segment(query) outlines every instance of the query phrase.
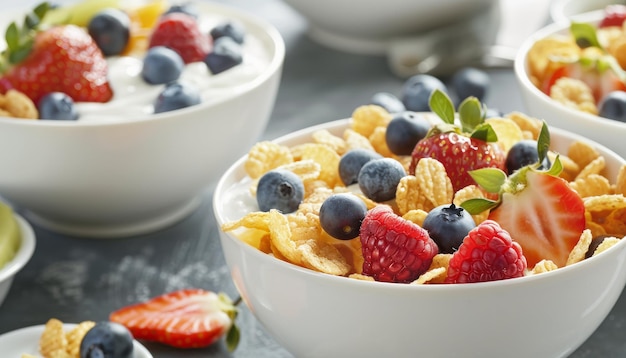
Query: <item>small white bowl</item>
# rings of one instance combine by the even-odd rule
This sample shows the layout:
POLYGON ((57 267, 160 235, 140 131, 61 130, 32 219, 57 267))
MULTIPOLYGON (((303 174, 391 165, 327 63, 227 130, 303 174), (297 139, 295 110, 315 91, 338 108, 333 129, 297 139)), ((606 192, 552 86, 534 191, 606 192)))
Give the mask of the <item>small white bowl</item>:
POLYGON ((0 268, 0 305, 2 304, 8 293, 12 284, 14 276, 26 265, 31 258, 34 252, 36 244, 35 234, 31 226, 27 221, 17 214, 13 214, 18 224, 21 236, 20 246, 13 259, 0 268))
MULTIPOLYGON (((515 73, 526 109, 528 114, 545 120, 548 124, 580 134, 597 142, 605 145, 621 156, 626 158, 626 145, 623 144, 626 137, 626 123, 597 116, 570 108, 554 100, 537 88, 531 81, 528 75, 527 55, 532 46, 537 40, 556 34, 567 34, 569 30, 569 22, 567 23, 554 23, 538 31, 529 37, 521 46, 516 57, 514 67, 515 73)), ((582 15, 576 16, 575 20, 580 22, 597 23, 603 18, 603 11, 594 11, 582 15)))
POLYGON ((196 208, 204 191, 238 157, 261 136, 269 120, 279 85, 285 53, 284 41, 276 28, 260 18, 230 7, 198 2, 196 6, 201 12, 237 21, 244 25, 249 36, 255 36, 267 52, 270 60, 266 69, 252 80, 229 90, 222 99, 170 112, 130 119, 120 115, 97 121, 61 121, 43 120, 35 121, 0 118, 0 167, 4 168, 0 181, 0 194, 17 207, 25 210, 24 215, 32 222, 58 232, 85 237, 115 237, 136 235, 156 230, 176 222, 196 208))
MULTIPOLYGON (((362 281, 319 273, 282 261, 253 248, 231 234, 220 231, 220 240, 234 283, 255 316, 278 342, 297 357, 521 357, 563 357, 572 352, 592 334, 614 306, 626 282, 626 238, 604 253, 579 263, 542 274, 508 280, 471 284, 412 285, 362 281)), ((214 194, 214 212, 219 225, 239 218, 242 214, 228 191, 245 177, 245 157, 235 162, 219 181, 214 194)), ((313 131, 325 129, 340 136, 349 125, 347 119, 303 129, 275 140, 288 146, 310 141, 313 131)), ((607 161, 608 176, 615 177, 618 169, 626 161, 602 145, 592 143, 607 161)), ((571 141, 584 138, 555 128, 551 128, 552 149, 563 151, 571 141)))

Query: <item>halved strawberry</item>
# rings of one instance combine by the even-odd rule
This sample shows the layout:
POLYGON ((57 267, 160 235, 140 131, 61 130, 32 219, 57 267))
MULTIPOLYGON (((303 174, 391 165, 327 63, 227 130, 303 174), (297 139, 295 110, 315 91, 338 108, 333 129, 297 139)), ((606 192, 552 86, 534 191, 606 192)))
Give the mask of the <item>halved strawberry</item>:
POLYGON ((146 302, 139 303, 125 307, 111 313, 109 319, 127 327, 135 339, 140 339, 158 342, 178 348, 196 348, 210 346, 228 332, 226 340, 229 349, 234 350, 239 340, 239 333, 234 322, 237 312, 233 303, 226 295, 200 289, 185 289, 158 296, 146 302))
POLYGON ((212 40, 210 36, 201 31, 195 17, 182 13, 170 13, 161 17, 154 29, 149 41, 149 47, 162 46, 166 46, 177 52, 181 57, 185 63, 202 61, 212 48, 212 40))
POLYGON ((583 200, 568 184, 564 179, 557 177, 562 168, 558 155, 549 170, 538 170, 540 164, 548 153, 549 137, 547 126, 544 122, 538 141, 539 162, 520 168, 507 178, 506 174, 495 169, 483 169, 471 173, 481 187, 491 193, 499 192, 500 196, 498 202, 481 199, 471 199, 461 204, 467 211, 474 214, 490 208, 489 219, 496 221, 505 230, 521 245, 529 267, 544 259, 551 260, 560 267, 564 266, 571 251, 577 243, 585 227, 585 210, 583 200))
POLYGON ((609 93, 615 91, 626 91, 626 86, 616 71, 607 64, 598 66, 597 60, 586 62, 584 60, 566 64, 555 69, 546 79, 541 86, 542 91, 549 95, 554 84, 561 78, 566 77, 580 80, 587 84, 590 88, 594 97, 596 104, 609 93))

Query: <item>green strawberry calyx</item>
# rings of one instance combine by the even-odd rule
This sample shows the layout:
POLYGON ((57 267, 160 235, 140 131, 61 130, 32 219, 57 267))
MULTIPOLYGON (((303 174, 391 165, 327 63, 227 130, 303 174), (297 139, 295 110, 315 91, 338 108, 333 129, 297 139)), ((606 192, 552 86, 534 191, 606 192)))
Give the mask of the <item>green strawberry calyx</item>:
POLYGON ((600 42, 598 38, 596 29, 593 25, 586 23, 572 22, 570 26, 570 32, 574 37, 578 46, 581 48, 594 47, 599 49, 602 55, 598 56, 597 54, 587 55, 583 52, 578 61, 583 67, 590 70, 594 70, 601 74, 607 71, 611 71, 624 83, 626 83, 626 71, 623 70, 615 58, 611 55, 608 52, 600 42))
POLYGON ((544 121, 537 141, 538 161, 523 167, 517 170, 508 176, 504 171, 496 168, 483 168, 468 172, 478 185, 486 192, 498 194, 498 199, 494 200, 483 198, 476 198, 467 200, 460 205, 471 214, 478 214, 486 210, 495 208, 500 204, 503 193, 510 193, 515 194, 523 191, 527 184, 527 173, 530 171, 539 172, 546 175, 558 176, 561 172, 563 168, 558 154, 549 169, 540 170, 539 167, 548 154, 550 142, 550 136, 547 124, 544 121))
POLYGON ((228 315, 231 321, 231 325, 227 333, 226 332, 225 342, 229 352, 235 351, 239 343, 241 334, 239 328, 235 322, 238 312, 237 306, 241 301, 240 297, 235 301, 233 302, 228 295, 222 292, 218 294, 219 300, 218 304, 221 311, 222 311, 228 315))
POLYGON ((484 122, 486 115, 486 106, 482 105, 476 97, 468 97, 458 106, 458 118, 461 126, 456 125, 456 120, 455 109, 452 101, 446 93, 436 88, 432 93, 429 99, 429 104, 431 111, 435 113, 444 122, 434 126, 427 135, 430 136, 442 133, 453 132, 461 134, 469 134, 468 137, 488 142, 496 142, 498 139, 496 133, 490 125, 484 122))

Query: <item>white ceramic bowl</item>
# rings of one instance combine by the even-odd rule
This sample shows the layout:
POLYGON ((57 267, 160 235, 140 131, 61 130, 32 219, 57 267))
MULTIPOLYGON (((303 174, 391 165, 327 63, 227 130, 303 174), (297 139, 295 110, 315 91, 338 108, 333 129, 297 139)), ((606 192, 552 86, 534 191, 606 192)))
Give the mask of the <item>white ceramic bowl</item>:
POLYGON ((603 9, 607 6, 613 4, 623 4, 623 1, 619 0, 553 0, 550 6, 550 13, 551 19, 555 22, 568 22, 572 17, 589 12, 603 9))
MULTIPOLYGON (((471 284, 431 285, 409 285, 362 281, 319 273, 290 264, 263 253, 244 243, 232 235, 220 232, 221 244, 236 287, 253 313, 275 339, 297 357, 508 357, 565 357, 585 341, 605 318, 621 293, 626 281, 626 239, 602 254, 579 263, 547 273, 510 280, 471 284)), ((233 165, 219 181, 214 194, 214 210, 218 224, 237 219, 239 215, 235 204, 226 199, 228 190, 246 176, 243 157, 233 165)), ((306 129, 277 139, 279 143, 292 145, 311 140, 311 133, 319 129, 327 129, 339 136, 349 124, 346 119, 306 129)), ((625 161, 603 146, 596 145, 597 149, 607 160, 609 175, 615 177, 618 169, 625 161)), ((551 128, 553 149, 564 150, 570 141, 582 137, 551 128)))
POLYGON ((20 230, 21 236, 21 242, 18 250, 13 259, 0 268, 0 305, 1 305, 9 291, 13 281, 14 276, 26 265, 31 258, 35 250, 36 242, 34 231, 27 221, 17 214, 14 214, 20 230))
MULTIPOLYGON (((533 44, 538 40, 557 33, 566 34, 569 30, 569 22, 567 23, 554 23, 536 32, 525 41, 520 48, 514 64, 515 73, 526 109, 527 114, 543 119, 551 125, 581 134, 597 142, 602 143, 622 156, 626 158, 626 145, 623 144, 626 137, 626 123, 604 118, 570 108, 552 99, 533 84, 528 76, 527 55, 533 44)), ((597 23, 602 19, 603 11, 595 11, 574 17, 578 21, 597 23)))
POLYGON ((456 0, 422 1, 390 0, 386 1, 372 0, 322 0, 318 1, 298 0, 282 0, 307 19, 311 37, 321 43, 340 50, 359 53, 383 53, 388 40, 415 35, 430 30, 454 24, 486 10, 490 6, 497 1, 491 0, 456 0))
POLYGON ((250 36, 258 38, 270 55, 271 60, 266 70, 252 80, 235 88, 221 100, 208 104, 202 104, 175 111, 133 119, 120 117, 95 122, 31 121, 0 118, 0 167, 4 168, 0 180, 0 194, 16 206, 26 210, 26 218, 55 231, 81 236, 102 237, 130 236, 155 230, 177 221, 192 211, 199 203, 199 197, 210 183, 216 180, 225 168, 257 140, 265 128, 272 111, 281 76, 285 51, 283 39, 274 27, 263 20, 239 10, 219 5, 199 2, 197 6, 201 11, 241 22, 250 36))

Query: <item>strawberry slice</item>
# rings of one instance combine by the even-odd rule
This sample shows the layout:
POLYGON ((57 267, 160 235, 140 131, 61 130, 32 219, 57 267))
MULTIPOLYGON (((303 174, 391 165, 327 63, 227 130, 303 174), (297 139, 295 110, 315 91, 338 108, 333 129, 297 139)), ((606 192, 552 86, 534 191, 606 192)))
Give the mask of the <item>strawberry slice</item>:
POLYGON ((571 189, 564 179, 548 174, 535 171, 526 171, 526 184, 522 190, 517 192, 506 192, 502 194, 501 203, 497 208, 490 213, 489 218, 499 223, 504 230, 508 231, 512 238, 521 245, 530 268, 543 259, 551 260, 560 267, 564 266, 571 251, 579 240, 581 234, 585 227, 585 210, 583 201, 577 193, 571 189))
POLYGON ((580 80, 587 84, 590 88, 594 97, 596 104, 609 93, 615 91, 626 91, 626 86, 612 68, 605 68, 599 71, 598 66, 587 65, 586 66, 579 62, 575 62, 558 67, 548 76, 541 86, 542 91, 549 95, 554 84, 561 78, 566 77, 580 80))
POLYGON ((109 319, 127 327, 135 339, 140 339, 158 342, 178 348, 192 348, 207 347, 215 342, 228 332, 226 339, 229 349, 234 350, 238 342, 239 334, 234 322, 237 312, 233 303, 226 295, 200 289, 185 289, 158 296, 146 302, 139 303, 125 307, 111 313, 109 319))

